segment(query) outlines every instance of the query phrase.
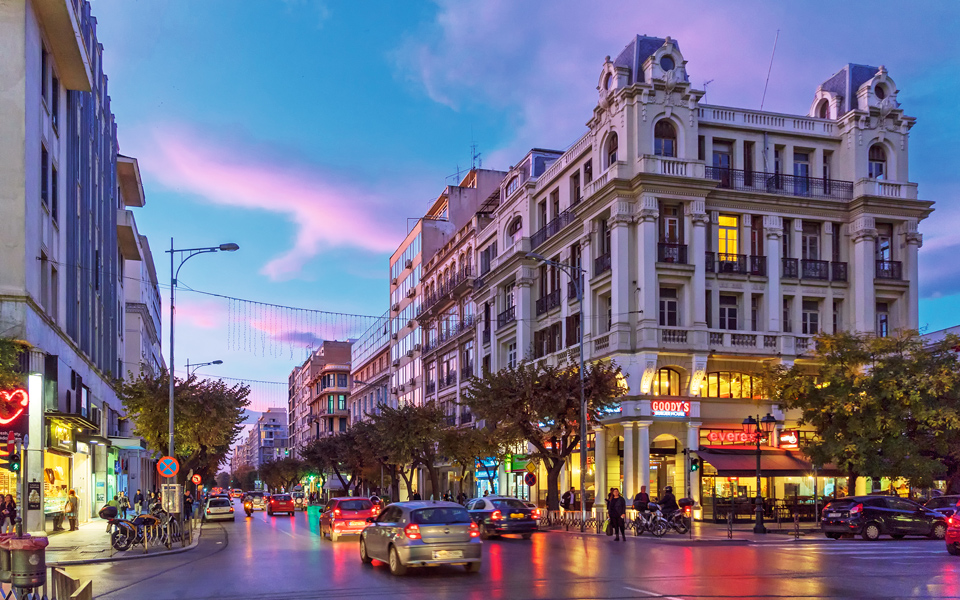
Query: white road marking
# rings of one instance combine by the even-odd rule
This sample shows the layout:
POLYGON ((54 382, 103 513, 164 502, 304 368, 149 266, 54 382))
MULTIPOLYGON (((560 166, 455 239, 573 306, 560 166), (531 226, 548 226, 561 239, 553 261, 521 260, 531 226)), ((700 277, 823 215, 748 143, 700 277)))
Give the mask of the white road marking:
POLYGON ((665 600, 682 600, 681 598, 670 596, 665 596, 651 591, 625 586, 625 589, 632 591, 651 597, 662 598, 665 600))

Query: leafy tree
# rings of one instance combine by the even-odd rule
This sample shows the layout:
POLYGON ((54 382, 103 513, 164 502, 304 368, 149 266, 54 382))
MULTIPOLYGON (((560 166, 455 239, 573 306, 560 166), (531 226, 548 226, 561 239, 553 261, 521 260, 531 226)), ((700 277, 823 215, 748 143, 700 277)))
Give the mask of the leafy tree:
POLYGON ((380 404, 379 414, 370 416, 377 436, 381 441, 381 448, 388 461, 396 467, 396 471, 407 485, 408 495, 413 491, 413 473, 417 467, 422 466, 427 469, 434 496, 439 493, 439 475, 438 471, 439 445, 443 432, 446 427, 446 416, 442 409, 432 402, 422 405, 406 404, 396 408, 380 404))
MULTIPOLYGON (((580 442, 580 382, 578 365, 540 366, 525 360, 513 368, 507 368, 471 380, 464 397, 476 417, 503 430, 508 438, 527 440, 535 449, 530 458, 536 461, 542 461, 547 471, 547 502, 550 510, 559 510, 559 477, 565 462, 580 442)), ((621 369, 608 361, 587 364, 584 374, 584 393, 587 405, 588 423, 597 423, 604 412, 615 409, 618 397, 623 393, 620 382, 621 369)))
POLYGON ((299 450, 308 465, 319 472, 331 472, 337 477, 345 491, 357 490, 362 482, 364 471, 373 462, 373 458, 359 437, 357 431, 353 429, 330 436, 321 437, 310 442, 299 450))
POLYGON ((309 471, 309 465, 303 460, 292 457, 286 457, 276 460, 268 461, 262 464, 259 469, 261 479, 270 489, 275 490, 283 489, 288 491, 294 486, 298 484, 309 471))
POLYGON ((237 470, 232 473, 231 480, 231 488, 239 488, 248 491, 253 489, 258 475, 256 469, 252 466, 248 464, 243 464, 238 467, 237 470))
POLYGON ((20 370, 20 355, 31 347, 29 343, 21 340, 6 338, 0 338, 0 390, 12 390, 23 386, 24 377, 20 370))
MULTIPOLYGON (((358 448, 365 453, 370 462, 367 471, 370 478, 374 476, 371 471, 379 466, 382 473, 386 474, 390 483, 390 495, 392 503, 400 500, 399 494, 400 470, 405 472, 403 463, 398 465, 396 457, 392 456, 384 438, 380 435, 378 426, 370 421, 362 421, 352 425, 351 431, 356 438, 358 448)), ((384 490, 379 490, 382 495, 384 490)))
MULTIPOLYGON (((238 438, 245 415, 245 409, 249 404, 249 387, 242 384, 228 386, 222 380, 198 379, 192 375, 186 379, 177 379, 175 383, 175 445, 180 468, 177 478, 182 483, 190 469, 206 478, 215 476, 225 459, 232 443, 238 438)), ((143 373, 134 381, 121 383, 121 396, 127 415, 134 424, 134 434, 143 438, 152 449, 168 454, 169 373, 164 371, 156 378, 143 373)))
POLYGON ((231 478, 230 474, 224 471, 221 471, 216 475, 215 480, 217 486, 223 488, 229 488, 230 486, 231 478))
POLYGON ((831 462, 848 472, 851 491, 858 477, 903 477, 914 486, 926 487, 947 472, 947 464, 960 437, 960 370, 953 347, 958 344, 953 337, 927 348, 916 332, 901 332, 894 336, 881 338, 844 332, 817 337, 817 366, 812 370, 799 366, 775 368, 767 377, 771 398, 778 400, 782 407, 801 411, 800 424, 812 426, 817 436, 803 447, 805 452, 818 467, 831 462))
POLYGON ((510 452, 510 448, 523 441, 517 434, 517 429, 498 427, 494 423, 485 427, 449 428, 442 432, 440 440, 440 454, 460 469, 460 491, 463 492, 467 474, 479 464, 486 470, 489 478, 495 478, 501 466, 510 452))

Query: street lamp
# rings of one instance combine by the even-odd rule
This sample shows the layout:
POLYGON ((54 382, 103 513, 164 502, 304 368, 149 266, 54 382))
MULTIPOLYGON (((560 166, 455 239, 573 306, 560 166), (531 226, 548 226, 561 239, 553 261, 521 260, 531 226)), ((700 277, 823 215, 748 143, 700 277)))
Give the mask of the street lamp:
POLYGON ((169 429, 168 456, 175 457, 174 448, 174 401, 175 379, 174 344, 175 291, 177 284, 179 271, 188 259, 199 254, 223 251, 232 253, 240 248, 236 243, 225 243, 215 247, 190 248, 186 249, 175 249, 173 238, 171 238, 171 248, 167 251, 171 256, 170 326, 169 343, 170 343, 169 356, 170 371, 169 376, 169 404, 168 411, 169 429), (175 258, 180 258, 179 266, 175 266, 175 258))
POLYGON ((191 373, 191 367, 194 373, 198 369, 205 366, 215 365, 219 365, 223 364, 223 360, 216 360, 208 362, 202 363, 198 363, 190 364, 188 358, 186 365, 186 369, 188 377, 191 373))
MULTIPOLYGON (((574 284, 580 313, 579 332, 579 369, 580 391, 580 480, 581 502, 581 532, 585 532, 586 514, 587 431, 587 405, 585 397, 584 370, 584 347, 583 280, 585 271, 579 266, 550 260, 535 252, 527 252, 526 258, 550 265, 569 273, 571 280, 574 284)), ((598 447, 594 452, 601 451, 598 447)))
POLYGON ((745 434, 754 436, 756 446, 756 481, 757 485, 755 502, 756 506, 755 511, 756 517, 754 533, 759 534, 765 534, 766 531, 763 520, 763 500, 761 494, 761 447, 760 445, 763 433, 772 434, 776 427, 778 420, 769 413, 762 418, 749 416, 742 423, 742 429, 745 434))

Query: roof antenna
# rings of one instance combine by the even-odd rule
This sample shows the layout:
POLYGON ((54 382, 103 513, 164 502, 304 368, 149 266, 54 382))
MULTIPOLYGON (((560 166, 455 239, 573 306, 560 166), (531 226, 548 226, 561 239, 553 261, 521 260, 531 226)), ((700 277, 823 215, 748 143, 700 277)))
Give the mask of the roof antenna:
POLYGON ((780 30, 778 29, 776 33, 775 41, 772 53, 764 88, 760 106, 760 110, 762 111, 764 106, 765 98, 766 93, 768 85, 776 48, 780 30))
POLYGON ((707 86, 714 81, 714 79, 710 79, 712 80, 705 81, 702 85, 704 93, 702 100, 703 100, 705 104, 705 100, 707 95, 707 86))

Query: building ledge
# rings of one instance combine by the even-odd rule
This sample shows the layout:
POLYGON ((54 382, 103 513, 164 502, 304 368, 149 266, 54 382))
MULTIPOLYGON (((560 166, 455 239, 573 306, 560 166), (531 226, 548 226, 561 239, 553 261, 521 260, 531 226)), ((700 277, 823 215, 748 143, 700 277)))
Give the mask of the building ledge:
POLYGON ((93 78, 86 46, 83 38, 78 11, 78 3, 73 0, 34 0, 33 4, 46 35, 56 64, 61 83, 66 89, 86 92, 90 92, 93 78))

